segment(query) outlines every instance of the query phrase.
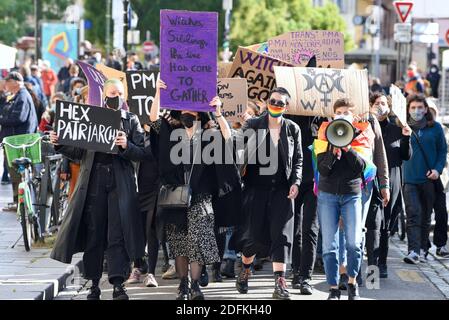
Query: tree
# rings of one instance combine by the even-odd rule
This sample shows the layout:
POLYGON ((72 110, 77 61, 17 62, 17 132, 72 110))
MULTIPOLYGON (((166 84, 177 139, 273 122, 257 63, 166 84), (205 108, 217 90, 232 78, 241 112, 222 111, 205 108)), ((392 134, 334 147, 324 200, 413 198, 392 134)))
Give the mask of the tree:
MULTIPOLYGON (((338 6, 330 2, 321 7, 313 7, 311 0, 237 0, 234 8, 231 25, 231 45, 235 53, 237 46, 246 46, 267 41, 270 38, 283 33, 291 31, 312 30, 328 30, 339 31, 345 33, 346 29, 346 25, 344 19, 340 16, 338 6)), ((352 48, 353 44, 351 37, 345 35, 345 45, 346 49, 352 48)))
MULTIPOLYGON (((17 39, 23 36, 34 36, 34 0, 2 0, 0 7, 0 42, 10 45, 17 41, 17 39)), ((42 8, 42 20, 56 20, 61 19, 68 5, 72 4, 74 0, 37 0, 41 2, 42 8)))

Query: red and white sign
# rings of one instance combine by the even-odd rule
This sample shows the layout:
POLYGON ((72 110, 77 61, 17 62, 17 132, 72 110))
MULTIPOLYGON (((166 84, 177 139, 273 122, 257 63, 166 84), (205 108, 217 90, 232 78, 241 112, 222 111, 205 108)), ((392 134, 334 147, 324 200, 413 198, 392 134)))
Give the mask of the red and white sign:
POLYGON ((143 44, 143 51, 147 54, 148 54, 154 51, 155 49, 155 43, 152 41, 145 41, 143 44))
POLYGON ((402 23, 404 23, 407 19, 411 11, 413 6, 413 2, 407 1, 395 1, 394 4, 399 18, 402 23))
POLYGON ((447 30, 445 36, 446 43, 449 45, 449 30, 447 30))

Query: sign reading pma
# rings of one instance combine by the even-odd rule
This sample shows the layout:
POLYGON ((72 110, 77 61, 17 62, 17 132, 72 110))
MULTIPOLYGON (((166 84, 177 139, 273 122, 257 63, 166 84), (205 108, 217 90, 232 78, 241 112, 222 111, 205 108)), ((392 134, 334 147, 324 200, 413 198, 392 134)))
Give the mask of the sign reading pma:
POLYGON ((78 58, 78 26, 74 24, 58 23, 43 23, 41 28, 42 32, 41 37, 41 51, 43 59, 50 61, 52 67, 56 72, 64 65, 67 58, 70 58, 74 60, 78 58))

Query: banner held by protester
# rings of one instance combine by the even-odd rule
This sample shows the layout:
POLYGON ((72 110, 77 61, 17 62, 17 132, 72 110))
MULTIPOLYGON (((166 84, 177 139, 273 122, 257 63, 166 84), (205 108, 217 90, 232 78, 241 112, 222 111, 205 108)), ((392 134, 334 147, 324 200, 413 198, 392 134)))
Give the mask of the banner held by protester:
POLYGON ((160 10, 161 30, 161 79, 167 84, 168 90, 161 90, 161 107, 177 110, 208 111, 214 111, 208 104, 216 95, 217 73, 217 58, 218 44, 217 40, 218 24, 218 14, 214 12, 196 12, 172 10, 160 10))
POLYGON ((107 79, 117 79, 121 81, 123 83, 124 87, 124 99, 127 100, 128 95, 127 82, 127 78, 125 73, 121 71, 111 68, 103 64, 98 64, 94 67, 102 72, 106 78, 107 79))
POLYGON ((99 152, 110 153, 118 153, 118 147, 113 143, 120 129, 121 119, 121 111, 117 111, 106 108, 100 108, 95 106, 59 100, 56 103, 55 126, 55 130, 59 138, 57 142, 61 145, 66 145, 99 152))
POLYGON ((242 121, 241 115, 242 116, 246 109, 248 99, 247 96, 247 83, 246 79, 234 78, 219 78, 217 84, 218 88, 219 96, 223 103, 223 108, 222 112, 224 117, 231 122, 238 121, 242 121))
POLYGON ((368 76, 367 70, 351 70, 323 68, 281 67, 274 67, 278 86, 286 88, 291 95, 291 103, 286 113, 307 116, 333 116, 333 105, 336 100, 340 98, 348 98, 353 101, 356 109, 354 113, 358 115, 362 115, 366 116, 369 111, 369 99, 368 76))
POLYGON ((392 99, 392 110, 395 115, 402 126, 407 126, 407 104, 406 99, 400 89, 396 86, 392 84, 390 88, 390 92, 392 99))
POLYGON ((103 88, 104 82, 107 80, 104 74, 89 64, 81 61, 77 61, 77 63, 81 68, 88 81, 89 92, 88 97, 88 104, 96 106, 103 107, 103 103, 102 99, 103 93, 103 88))

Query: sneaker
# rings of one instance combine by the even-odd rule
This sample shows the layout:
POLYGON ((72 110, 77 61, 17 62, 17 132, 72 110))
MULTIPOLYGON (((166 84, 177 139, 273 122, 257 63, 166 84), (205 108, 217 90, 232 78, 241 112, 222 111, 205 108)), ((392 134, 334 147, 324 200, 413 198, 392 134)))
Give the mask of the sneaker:
POLYGON ((449 250, 445 247, 447 246, 442 246, 444 247, 437 248, 436 253, 436 255, 442 258, 449 258, 449 250))
POLYGON ((340 278, 338 288, 340 290, 347 290, 347 286, 349 278, 348 277, 346 273, 342 274, 340 274, 340 278))
POLYGON ((221 275, 227 278, 235 278, 235 261, 230 259, 226 259, 225 262, 225 263, 221 271, 221 275))
POLYGON ((113 291, 113 300, 129 300, 129 298, 126 292, 126 290, 123 285, 119 285, 121 286, 114 286, 113 291))
POLYGON ((339 289, 332 288, 329 290, 330 292, 327 300, 340 300, 341 293, 339 289))
POLYGON ((142 275, 141 271, 137 268, 133 268, 133 269, 128 280, 127 279, 126 284, 133 284, 142 283, 142 275))
POLYGON ((384 279, 388 278, 388 273, 387 266, 386 264, 382 264, 378 266, 379 270, 379 277, 384 279))
POLYGON ((186 278, 182 278, 178 288, 178 294, 176 300, 189 300, 190 296, 189 284, 189 280, 186 276, 186 278))
POLYGON ((87 296, 87 300, 100 300, 101 296, 101 291, 99 287, 97 286, 92 286, 89 290, 89 294, 87 296))
POLYGON ((421 263, 426 263, 427 261, 428 251, 426 251, 422 249, 421 248, 420 253, 419 259, 421 263))
POLYGON ((248 280, 251 274, 251 273, 250 269, 246 269, 244 268, 240 273, 237 278, 236 283, 236 287, 238 292, 242 294, 246 294, 248 291, 248 280))
POLYGON ((299 274, 298 272, 293 272, 293 278, 291 284, 293 289, 300 289, 301 283, 302 283, 302 279, 299 274))
POLYGON ((420 262, 420 258, 418 254, 416 252, 412 251, 410 251, 408 255, 405 257, 404 258, 404 262, 410 264, 418 264, 420 262))
POLYGON ((176 266, 170 266, 168 270, 162 275, 162 279, 167 280, 177 279, 178 277, 175 267, 176 266))
POLYGON ((209 278, 207 269, 205 265, 203 265, 200 278, 198 282, 201 287, 205 287, 208 286, 209 282, 209 278))
POLYGON ((204 300, 204 294, 201 292, 200 285, 199 281, 192 281, 190 292, 191 298, 191 300, 204 300))
POLYGON ((150 273, 150 275, 149 273, 145 279, 144 284, 147 287, 158 287, 158 284, 156 280, 154 275, 150 273))
POLYGON ((306 279, 302 281, 300 285, 300 293, 303 295, 312 295, 313 293, 313 289, 309 282, 311 280, 306 279))
POLYGON ((286 277, 281 277, 277 276, 275 282, 275 288, 272 296, 274 300, 275 299, 286 300, 290 300, 290 295, 287 289, 287 284, 285 278, 286 277))
POLYGON ((360 299, 358 287, 357 283, 353 284, 349 284, 349 282, 347 287, 348 291, 348 300, 358 300, 360 299))

